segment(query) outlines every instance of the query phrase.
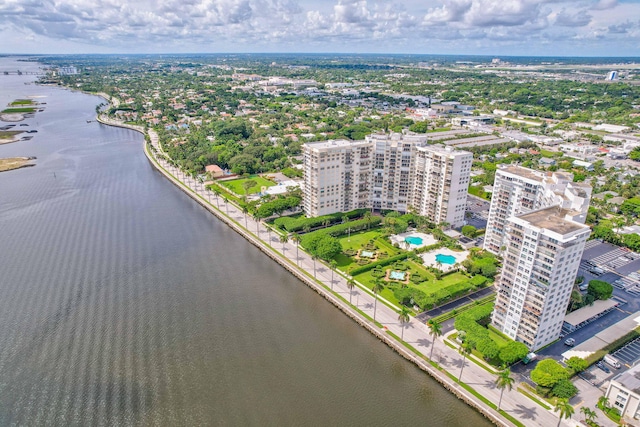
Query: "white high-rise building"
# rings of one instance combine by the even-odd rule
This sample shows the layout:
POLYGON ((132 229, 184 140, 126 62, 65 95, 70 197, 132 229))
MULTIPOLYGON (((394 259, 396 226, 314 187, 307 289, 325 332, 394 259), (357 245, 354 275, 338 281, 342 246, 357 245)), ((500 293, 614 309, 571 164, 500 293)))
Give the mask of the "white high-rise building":
POLYGON ((336 212, 346 212, 356 209, 370 207, 372 145, 366 141, 333 140, 324 142, 317 142, 304 145, 304 180, 303 207, 308 216, 319 216, 336 212))
POLYGON ((531 350, 535 350, 557 339, 560 333, 586 240, 590 234, 590 227, 573 220, 580 213, 558 206, 550 206, 508 218, 504 226, 504 238, 503 267, 497 286, 497 296, 492 318, 492 324, 512 339, 525 343, 531 350))
POLYGON ((564 172, 551 172, 537 171, 518 166, 510 165, 500 167, 496 172, 491 203, 485 236, 484 249, 495 254, 500 255, 505 245, 505 229, 506 221, 511 217, 533 210, 549 206, 558 205, 569 210, 574 215, 572 219, 581 223, 585 222, 591 195, 591 186, 581 183, 573 183, 573 174, 564 172))
POLYGON ((471 165, 473 157, 471 153, 437 145, 427 145, 426 135, 408 135, 392 133, 370 135, 363 141, 348 141, 344 140, 309 143, 303 145, 305 184, 303 206, 308 216, 316 216, 359 208, 386 209, 407 212, 411 209, 437 223, 446 222, 455 227, 463 224, 471 165))
POLYGON ((418 147, 415 159, 415 178, 413 188, 412 204, 421 215, 425 216, 436 224, 447 223, 454 227, 462 226, 464 219, 473 156, 470 152, 453 150, 449 147, 433 145, 432 146, 418 147))

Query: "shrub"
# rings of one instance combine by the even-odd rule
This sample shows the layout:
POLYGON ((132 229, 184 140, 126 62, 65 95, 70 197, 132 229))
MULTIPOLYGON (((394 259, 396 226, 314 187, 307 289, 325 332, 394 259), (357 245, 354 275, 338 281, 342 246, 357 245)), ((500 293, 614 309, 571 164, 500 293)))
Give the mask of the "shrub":
POLYGON ((578 390, 574 384, 570 380, 566 379, 561 379, 554 385, 551 391, 551 394, 556 397, 564 399, 570 399, 578 393, 578 390))
POLYGON ((523 358, 527 355, 529 351, 526 345, 522 343, 514 341, 510 341, 507 345, 500 350, 499 358, 506 364, 510 365, 523 358))
POLYGON ((531 380, 537 384, 544 387, 553 387, 561 380, 567 380, 569 376, 568 370, 560 365, 558 362, 552 359, 544 359, 537 364, 535 369, 530 373, 531 380))
POLYGON ((591 280, 588 285, 587 293, 595 298, 595 299, 604 300, 611 298, 613 291, 613 286, 606 282, 598 280, 591 280))

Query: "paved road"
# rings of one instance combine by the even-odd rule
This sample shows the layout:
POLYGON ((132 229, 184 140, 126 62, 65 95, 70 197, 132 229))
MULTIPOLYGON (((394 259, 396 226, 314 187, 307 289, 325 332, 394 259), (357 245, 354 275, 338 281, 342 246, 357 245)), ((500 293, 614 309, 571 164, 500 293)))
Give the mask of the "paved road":
MULTIPOLYGON (((403 335, 406 342, 425 355, 429 355, 434 345, 433 358, 453 375, 458 376, 462 369, 462 381, 468 384, 483 396, 497 404, 501 391, 495 388, 494 383, 496 376, 468 360, 464 362, 462 356, 455 350, 445 345, 443 338, 438 338, 434 343, 425 324, 414 319, 403 326, 398 319, 397 308, 387 305, 373 295, 371 291, 363 287, 359 287, 350 292, 346 284, 347 279, 340 274, 334 272, 326 265, 318 260, 313 260, 310 255, 290 241, 284 243, 280 241, 280 235, 271 229, 264 223, 244 214, 238 207, 207 190, 203 184, 160 158, 158 163, 194 192, 201 196, 266 243, 308 272, 313 273, 317 279, 347 300, 351 300, 356 307, 382 324, 384 329, 388 330, 399 336, 403 335)), ((528 426, 556 426, 558 421, 556 414, 539 406, 517 391, 515 386, 511 391, 505 389, 501 408, 528 426)), ((162 152, 157 136, 151 133, 151 142, 158 152, 162 152)), ((575 420, 564 420, 562 425, 575 426, 575 420)))

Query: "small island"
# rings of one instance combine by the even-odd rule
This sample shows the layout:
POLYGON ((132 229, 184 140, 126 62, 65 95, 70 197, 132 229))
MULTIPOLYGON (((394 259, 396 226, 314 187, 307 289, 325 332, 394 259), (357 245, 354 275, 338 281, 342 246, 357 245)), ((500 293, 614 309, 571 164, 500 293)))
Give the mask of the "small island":
POLYGON ((13 157, 11 158, 0 158, 0 172, 4 172, 21 168, 34 166, 36 165, 30 161, 35 160, 35 157, 13 157))
POLYGON ((27 117, 32 116, 35 112, 40 111, 36 102, 30 99, 17 99, 9 104, 7 109, 0 111, 0 120, 7 122, 18 122, 23 120, 27 117))

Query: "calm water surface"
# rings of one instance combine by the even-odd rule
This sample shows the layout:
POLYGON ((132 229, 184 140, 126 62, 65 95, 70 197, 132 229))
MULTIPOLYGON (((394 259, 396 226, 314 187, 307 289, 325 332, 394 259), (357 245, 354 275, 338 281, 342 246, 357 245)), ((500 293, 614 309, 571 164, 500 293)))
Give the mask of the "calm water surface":
POLYGON ((0 107, 18 97, 41 96, 47 110, 22 122, 39 131, 32 140, 0 146, 0 157, 37 156, 37 166, 0 174, 0 425, 381 425, 476 426, 488 425, 484 418, 456 399, 411 364, 405 361, 209 214, 152 169, 142 153, 142 136, 127 130, 106 127, 92 121, 99 98, 56 88, 24 84, 34 76, 3 76, 2 70, 33 69, 37 66, 0 57, 0 107))

